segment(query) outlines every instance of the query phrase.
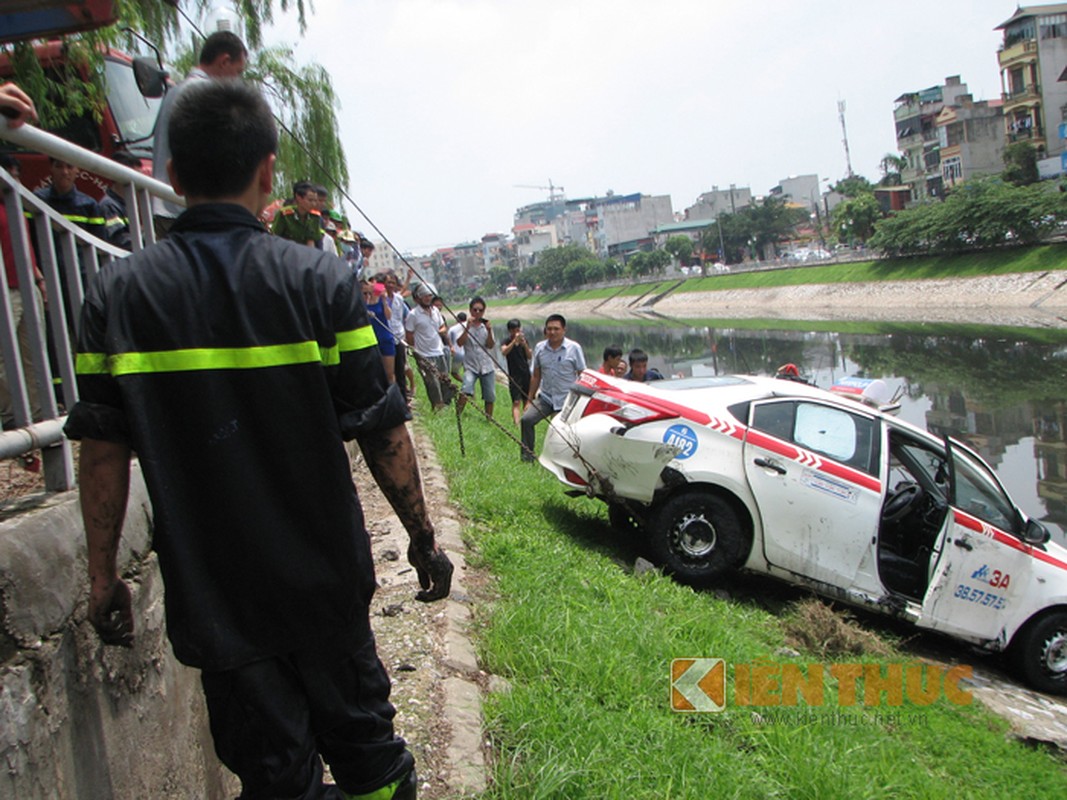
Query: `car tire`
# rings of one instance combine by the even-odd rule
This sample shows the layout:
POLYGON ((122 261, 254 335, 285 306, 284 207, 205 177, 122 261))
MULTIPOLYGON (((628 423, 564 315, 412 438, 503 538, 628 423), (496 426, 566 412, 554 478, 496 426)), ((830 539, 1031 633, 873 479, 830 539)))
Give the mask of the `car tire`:
POLYGON ((1009 663, 1014 673, 1031 687, 1047 693, 1067 694, 1067 611, 1053 611, 1029 621, 1016 635, 1008 652, 1009 663))
POLYGON ((750 534, 732 505, 722 497, 706 492, 687 492, 670 497, 653 514, 649 524, 649 546, 653 557, 677 582, 696 587, 706 586, 726 573, 740 566, 747 554, 750 544, 750 534))

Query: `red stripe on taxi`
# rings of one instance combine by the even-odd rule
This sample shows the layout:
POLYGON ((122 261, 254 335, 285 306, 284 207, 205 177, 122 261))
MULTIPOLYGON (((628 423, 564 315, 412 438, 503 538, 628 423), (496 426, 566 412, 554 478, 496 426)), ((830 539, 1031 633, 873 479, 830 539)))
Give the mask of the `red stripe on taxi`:
POLYGON ((999 543, 1063 570, 1067 571, 1067 563, 1033 546, 1026 544, 1015 537, 961 510, 953 509, 955 522, 962 527, 992 539, 999 543))
POLYGON ((748 443, 769 450, 799 463, 816 469, 872 492, 881 493, 882 485, 878 479, 863 472, 841 464, 827 460, 793 445, 750 428, 747 432, 748 443), (812 464, 813 459, 818 461, 818 464, 812 464))

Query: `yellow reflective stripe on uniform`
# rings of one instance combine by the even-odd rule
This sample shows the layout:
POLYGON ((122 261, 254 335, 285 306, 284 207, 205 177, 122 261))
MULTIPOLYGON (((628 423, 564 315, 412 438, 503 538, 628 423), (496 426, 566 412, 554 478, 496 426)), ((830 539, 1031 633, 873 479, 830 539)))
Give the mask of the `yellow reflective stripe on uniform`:
POLYGON ((62 216, 70 222, 93 225, 104 225, 106 220, 102 217, 91 217, 76 215, 64 215, 62 216))
POLYGON ((84 375, 93 374, 107 374, 108 372, 106 355, 101 353, 78 353, 76 356, 75 369, 76 373, 84 375))
POLYGON ((377 338, 371 325, 367 325, 348 331, 341 332, 337 334, 337 343, 338 347, 341 352, 349 352, 376 346, 377 344, 377 338))
POLYGON ((341 353, 367 348, 378 344, 371 326, 362 327, 337 334, 337 346, 322 349, 315 341, 278 345, 238 348, 198 348, 166 351, 130 352, 111 355, 96 353, 79 353, 76 360, 76 373, 82 375, 101 374, 122 375, 202 370, 251 369, 320 362, 328 366, 339 364, 341 353))

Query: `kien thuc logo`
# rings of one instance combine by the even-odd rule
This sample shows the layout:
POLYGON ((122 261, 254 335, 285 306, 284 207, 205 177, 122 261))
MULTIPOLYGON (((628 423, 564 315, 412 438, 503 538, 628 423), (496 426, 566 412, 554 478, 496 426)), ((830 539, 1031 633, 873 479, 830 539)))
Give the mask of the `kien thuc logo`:
POLYGON ((719 658, 679 658, 671 661, 671 710, 682 712, 718 712, 724 710, 726 703, 726 666, 724 660, 719 658))
POLYGON ((727 681, 730 685, 730 705, 738 707, 870 707, 911 705, 928 706, 940 700, 963 706, 971 704, 973 697, 967 687, 972 676, 970 665, 947 666, 922 662, 890 663, 802 663, 764 661, 726 664, 722 658, 677 658, 670 662, 670 707, 677 712, 721 712, 727 707, 727 681))

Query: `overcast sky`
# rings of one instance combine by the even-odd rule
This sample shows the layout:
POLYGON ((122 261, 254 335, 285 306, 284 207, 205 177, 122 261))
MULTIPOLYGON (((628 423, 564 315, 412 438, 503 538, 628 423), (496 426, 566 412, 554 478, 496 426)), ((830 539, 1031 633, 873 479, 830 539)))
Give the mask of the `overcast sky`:
POLYGON ((1000 97, 996 52, 1002 35, 993 28, 1013 15, 1016 3, 987 0, 748 0, 539 0, 317 0, 305 37, 299 40, 294 19, 280 19, 268 41, 295 44, 298 61, 317 61, 329 71, 341 103, 339 121, 350 170, 352 199, 400 250, 420 254, 495 232, 509 233, 515 208, 548 198, 548 191, 516 185, 561 186, 568 197, 638 193, 671 196, 675 212, 683 211, 703 191, 736 183, 761 196, 789 175, 813 173, 835 181, 847 173, 837 101, 844 101, 852 170, 877 181, 880 158, 895 150, 893 105, 899 95, 942 83, 947 76, 959 74, 977 100, 1000 97))

